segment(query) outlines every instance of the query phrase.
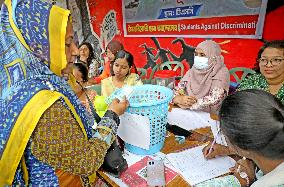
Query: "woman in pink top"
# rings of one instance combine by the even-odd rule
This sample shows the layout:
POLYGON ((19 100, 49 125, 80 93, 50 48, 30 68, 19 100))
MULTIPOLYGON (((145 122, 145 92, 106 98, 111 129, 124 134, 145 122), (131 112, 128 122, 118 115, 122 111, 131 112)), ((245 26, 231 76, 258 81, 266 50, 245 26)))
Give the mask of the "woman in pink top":
POLYGON ((222 101, 227 94, 228 93, 230 78, 228 70, 224 63, 224 59, 221 53, 221 49, 219 45, 215 42, 211 40, 205 40, 196 47, 193 67, 187 72, 180 82, 178 86, 175 90, 175 96, 172 102, 182 108, 193 110, 198 110, 213 113, 217 112, 222 101))

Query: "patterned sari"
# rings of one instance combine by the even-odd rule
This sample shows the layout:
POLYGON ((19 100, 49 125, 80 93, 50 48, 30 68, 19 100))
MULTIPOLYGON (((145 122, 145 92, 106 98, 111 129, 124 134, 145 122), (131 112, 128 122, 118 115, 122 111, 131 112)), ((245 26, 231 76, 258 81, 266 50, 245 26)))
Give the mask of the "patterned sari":
POLYGON ((65 105, 78 123, 87 140, 92 134, 91 127, 93 124, 93 119, 86 111, 85 107, 83 107, 69 85, 60 75, 62 70, 67 64, 65 52, 65 34, 69 15, 69 11, 52 5, 41 0, 6 0, 1 9, 0 42, 0 150, 0 186, 11 185, 16 183, 22 185, 28 185, 28 177, 32 175, 37 175, 43 179, 45 178, 43 171, 50 171, 52 174, 48 182, 42 184, 47 185, 58 186, 58 179, 55 175, 54 169, 49 165, 34 158, 31 153, 30 146, 31 136, 44 112, 59 99, 63 101, 65 105), (38 172, 31 169, 32 164, 36 165, 38 172))

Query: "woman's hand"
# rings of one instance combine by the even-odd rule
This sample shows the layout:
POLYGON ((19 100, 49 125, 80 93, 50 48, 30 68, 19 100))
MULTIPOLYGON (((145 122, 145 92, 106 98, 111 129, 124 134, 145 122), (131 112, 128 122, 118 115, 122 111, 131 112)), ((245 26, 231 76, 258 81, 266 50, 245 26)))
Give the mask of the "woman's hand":
POLYGON ((232 152, 229 148, 229 147, 215 143, 212 148, 210 154, 209 151, 211 147, 212 143, 209 143, 208 145, 204 147, 202 151, 203 151, 203 154, 206 159, 211 159, 216 157, 217 156, 224 156, 231 155, 232 153, 232 152))
POLYGON ((254 162, 248 159, 240 159, 233 168, 230 168, 231 172, 233 173, 235 177, 237 177, 241 184, 241 186, 247 186, 251 184, 255 179, 255 166, 254 162), (243 172, 247 174, 249 181, 248 179, 248 182, 246 178, 242 178, 240 175, 241 172, 243 172), (246 183, 249 182, 249 184, 246 183))
POLYGON ((194 96, 193 96, 177 95, 179 96, 175 96, 173 100, 173 102, 179 106, 179 107, 184 108, 189 108, 198 101, 197 100, 194 96))
POLYGON ((125 96, 124 97, 121 101, 118 99, 117 98, 113 100, 111 104, 109 105, 108 110, 112 110, 114 112, 118 115, 119 115, 119 116, 123 114, 129 105, 129 103, 125 96))

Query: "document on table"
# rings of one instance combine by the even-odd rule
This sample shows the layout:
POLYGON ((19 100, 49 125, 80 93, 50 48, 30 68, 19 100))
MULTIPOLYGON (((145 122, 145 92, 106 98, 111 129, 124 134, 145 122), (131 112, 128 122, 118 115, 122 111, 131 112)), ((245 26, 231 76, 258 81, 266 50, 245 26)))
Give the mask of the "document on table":
POLYGON ((170 161, 173 166, 190 185, 195 185, 199 183, 219 176, 229 172, 229 168, 233 167, 235 165, 235 161, 232 158, 228 157, 219 157, 214 159, 206 160, 203 155, 202 150, 205 146, 204 144, 203 146, 199 146, 182 152, 177 153, 173 153, 167 154, 166 158, 170 161))
POLYGON ((205 112, 199 111, 195 111, 178 108, 173 108, 171 112, 168 113, 168 123, 172 125, 175 125, 187 130, 193 130, 201 128, 210 126, 214 124, 215 125, 216 123, 214 119, 213 121, 210 117, 210 114, 205 112))
POLYGON ((149 149, 150 143, 150 121, 148 117, 136 114, 126 113, 124 113, 124 114, 120 116, 120 124, 118 128, 118 135, 121 139, 130 144, 145 149, 149 149))
POLYGON ((218 121, 216 121, 216 125, 211 125, 211 130, 214 136, 215 142, 222 145, 227 146, 227 143, 225 137, 221 131, 220 128, 220 122, 218 121))

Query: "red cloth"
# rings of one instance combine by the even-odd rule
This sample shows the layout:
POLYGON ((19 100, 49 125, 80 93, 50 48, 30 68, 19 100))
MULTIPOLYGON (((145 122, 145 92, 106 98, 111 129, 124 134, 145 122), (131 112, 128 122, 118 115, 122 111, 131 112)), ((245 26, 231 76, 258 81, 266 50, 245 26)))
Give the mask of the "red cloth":
POLYGON ((282 6, 267 14, 265 18, 265 22, 263 32, 263 39, 266 40, 270 41, 273 40, 283 40, 284 38, 284 21, 283 17, 284 13, 284 6, 282 6))

